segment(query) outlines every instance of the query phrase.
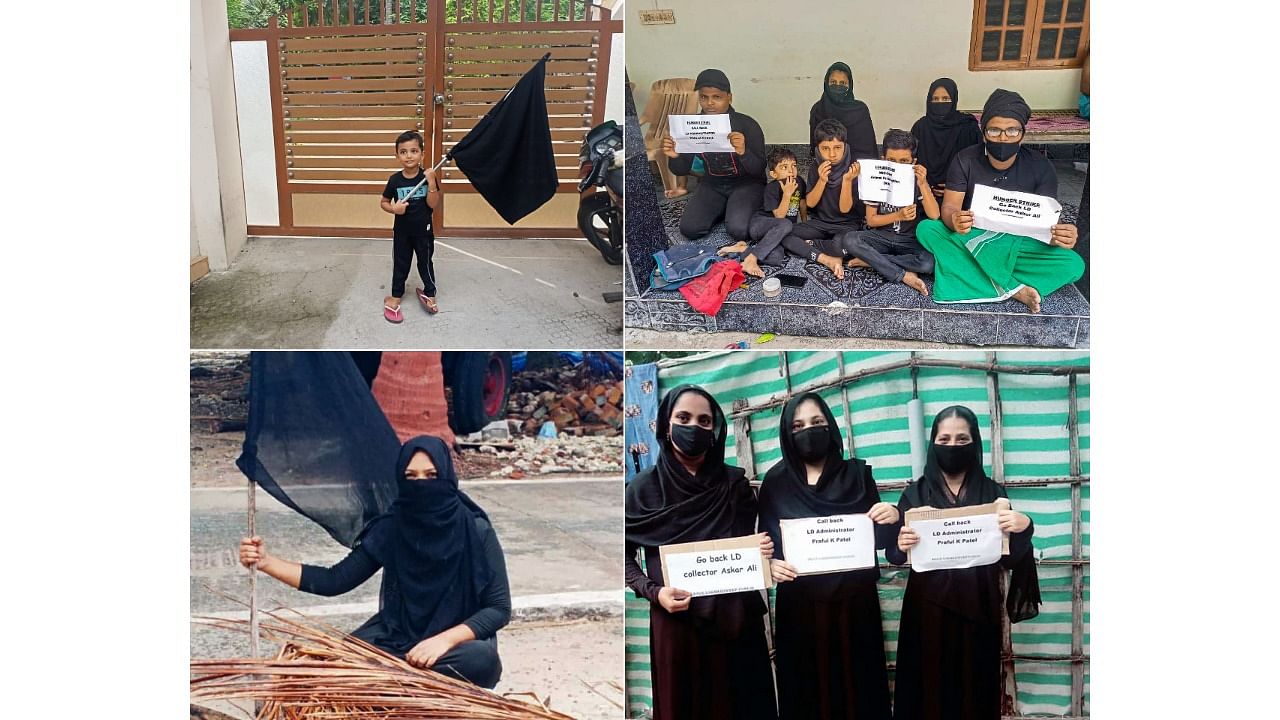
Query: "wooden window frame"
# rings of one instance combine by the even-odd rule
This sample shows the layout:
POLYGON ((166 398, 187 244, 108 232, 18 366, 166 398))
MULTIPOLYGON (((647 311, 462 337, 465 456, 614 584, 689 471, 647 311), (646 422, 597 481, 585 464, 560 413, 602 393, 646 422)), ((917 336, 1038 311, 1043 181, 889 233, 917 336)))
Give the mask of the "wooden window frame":
MULTIPOLYGON (((1067 0, 1063 0, 1061 20, 1048 26, 1062 29, 1079 26, 1082 30, 1076 56, 1072 58, 1037 59, 1042 26, 1041 17, 1045 0, 1027 0, 1027 14, 1022 28, 1024 33, 1020 57, 1015 60, 981 61, 983 33, 988 29, 984 24, 988 0, 974 0, 969 61, 969 71, 1030 70, 1081 68, 1089 50, 1090 0, 1085 0, 1084 17, 1081 23, 1069 23, 1065 20, 1067 0)), ((1007 21, 1008 9, 1008 0, 1004 0, 1005 4, 1004 14, 1007 21)), ((1061 43, 1061 31, 1057 42, 1061 43)), ((1003 55, 1003 37, 1001 49, 1003 55)), ((1007 31, 1007 25, 1002 32, 1007 31)))

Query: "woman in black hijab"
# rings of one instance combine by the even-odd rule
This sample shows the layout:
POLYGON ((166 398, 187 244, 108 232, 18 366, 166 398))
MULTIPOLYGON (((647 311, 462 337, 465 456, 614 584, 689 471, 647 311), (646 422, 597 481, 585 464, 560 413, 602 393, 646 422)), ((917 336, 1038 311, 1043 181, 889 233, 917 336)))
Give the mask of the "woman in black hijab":
MULTIPOLYGON (((799 577, 777 550, 770 564, 777 584, 775 645, 780 717, 787 720, 830 718, 888 720, 890 712, 886 658, 877 585, 880 570, 873 568, 799 577)), ((816 517, 841 514, 868 514, 875 524, 875 547, 883 549, 894 540, 899 515, 895 506, 881 501, 869 466, 859 458, 843 459, 841 434, 829 408, 818 394, 810 392, 791 398, 783 409, 779 431, 782 459, 767 472, 760 493, 760 525, 781 548, 780 519, 816 517)))
MULTIPOLYGON (((697 597, 664 582, 658 548, 662 545, 752 535, 755 525, 757 505, 744 471, 724 465, 727 420, 712 396, 698 386, 683 385, 670 390, 659 405, 656 434, 661 447, 655 466, 633 477, 625 491, 627 585, 650 602, 650 645, 654 720, 747 720, 777 717, 764 623, 767 606, 759 591, 697 597), (636 561, 638 551, 643 549, 645 569, 636 561)), ((772 555, 773 543, 761 533, 761 550, 767 560, 772 555)))
MULTIPOLYGON (((1005 606, 1012 623, 1036 617, 1040 600, 1032 544, 1033 526, 1029 517, 1011 509, 1004 487, 987 477, 982 466, 982 443, 976 418, 966 406, 950 406, 934 419, 924 475, 905 489, 897 507, 904 515, 910 509, 924 506, 940 509, 999 502, 999 526, 1009 534, 1009 554, 995 564, 962 569, 910 572, 903 602, 895 672, 894 717, 901 720, 998 720, 1001 716, 1001 616, 999 578, 1004 569, 1013 569, 1005 606)), ((915 531, 902 526, 896 544, 885 553, 892 563, 906 563, 906 551, 920 541, 915 531)))
POLYGON ((811 107, 809 122, 811 143, 810 155, 816 158, 816 144, 813 140, 815 127, 823 120, 832 118, 842 123, 846 129, 850 155, 854 159, 878 159, 876 136, 868 106, 854 97, 852 72, 849 66, 842 62, 835 62, 827 70, 824 76, 822 97, 811 107))
POLYGON ((242 539, 240 546, 240 563, 257 569, 297 589, 326 596, 349 592, 383 568, 379 612, 351 634, 418 667, 431 669, 490 689, 497 685, 501 672, 495 632, 509 622, 511 605, 503 552, 485 512, 460 490, 447 445, 439 437, 419 436, 402 445, 397 464, 398 495, 389 512, 369 522, 349 555, 330 568, 299 564, 269 555, 260 537, 242 539))
POLYGON ((918 141, 917 159, 927 170, 927 181, 937 198, 941 198, 945 189, 946 175, 952 159, 959 150, 982 142, 982 136, 977 119, 973 115, 958 111, 958 88, 952 79, 943 77, 934 81, 930 86, 926 101, 926 114, 912 126, 911 133, 918 141))

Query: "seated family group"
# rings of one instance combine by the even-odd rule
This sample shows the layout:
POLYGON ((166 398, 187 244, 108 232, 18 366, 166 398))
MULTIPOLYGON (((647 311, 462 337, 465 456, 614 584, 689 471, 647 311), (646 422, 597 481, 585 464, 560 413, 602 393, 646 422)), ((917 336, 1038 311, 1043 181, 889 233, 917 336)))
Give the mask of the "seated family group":
POLYGON ((689 198, 680 221, 680 234, 693 241, 705 237, 721 220, 736 243, 720 249, 720 254, 741 253, 744 273, 763 277, 761 265, 784 265, 788 253, 822 264, 842 280, 845 267, 869 267, 889 281, 904 283, 924 295, 931 294, 921 275, 934 275, 933 300, 944 303, 998 302, 1012 297, 1038 313, 1042 298, 1083 276, 1084 261, 1074 250, 1078 231, 1072 223, 1056 223, 1050 228, 1047 242, 1031 237, 977 228, 971 206, 976 185, 1057 198, 1057 176, 1051 161, 1021 143, 1031 109, 1018 93, 995 89, 984 106, 980 121, 957 110, 958 88, 950 78, 937 79, 928 89, 925 114, 907 131, 893 128, 884 134, 880 154, 867 105, 853 96, 851 69, 837 62, 826 71, 822 96, 810 109, 811 163, 806 178, 799 178, 796 154, 780 146, 766 152, 763 130, 754 119, 733 109, 730 81, 722 70, 706 69, 698 75, 695 86, 702 115, 729 115, 731 152, 680 153, 669 134, 661 143, 674 175, 700 175, 700 183, 689 198), (900 207, 884 202, 859 202, 855 181, 861 170, 859 159, 876 159, 914 165, 915 203, 900 207))

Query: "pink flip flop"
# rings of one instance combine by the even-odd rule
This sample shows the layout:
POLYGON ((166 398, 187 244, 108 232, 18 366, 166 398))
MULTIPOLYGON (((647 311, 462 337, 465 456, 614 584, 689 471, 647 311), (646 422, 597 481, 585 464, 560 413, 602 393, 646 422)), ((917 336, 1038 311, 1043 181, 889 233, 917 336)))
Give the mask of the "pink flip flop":
POLYGON ((417 288, 417 294, 419 299, 424 308, 431 314, 437 314, 439 310, 437 303, 431 298, 427 296, 422 288, 417 288))
POLYGON ((403 321, 403 317, 400 307, 392 307, 388 305, 384 305, 384 317, 389 323, 398 324, 403 321))

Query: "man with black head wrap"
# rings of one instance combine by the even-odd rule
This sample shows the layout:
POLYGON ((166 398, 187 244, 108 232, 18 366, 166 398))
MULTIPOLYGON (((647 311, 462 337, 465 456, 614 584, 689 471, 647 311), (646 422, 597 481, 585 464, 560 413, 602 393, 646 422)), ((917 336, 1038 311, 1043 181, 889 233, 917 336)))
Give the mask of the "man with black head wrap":
POLYGON ((935 282, 933 296, 937 302, 998 302, 1012 297, 1027 306, 1032 313, 1039 312, 1041 299, 1084 275, 1084 261, 1074 250, 1078 234, 1074 224, 1060 223, 1052 227, 1050 244, 1028 237, 976 229, 970 208, 975 186, 985 185, 1001 189, 1057 198, 1057 176, 1052 164, 1041 154, 1020 145, 1031 110, 1019 93, 997 88, 985 104, 982 117, 983 143, 958 151, 948 171, 940 219, 922 221, 917 228, 917 239, 935 256, 935 282))
POLYGON ((668 167, 675 176, 702 175, 697 187, 686 203, 680 223, 680 234, 691 240, 697 240, 707 235, 722 218, 733 240, 748 241, 750 220, 761 203, 765 179, 765 143, 762 129, 754 119, 733 109, 730 83, 724 72, 717 69, 707 69, 699 73, 695 83, 702 115, 729 114, 731 130, 727 138, 734 148, 734 153, 677 154, 674 141, 670 136, 664 137, 662 147, 669 160, 668 167))

